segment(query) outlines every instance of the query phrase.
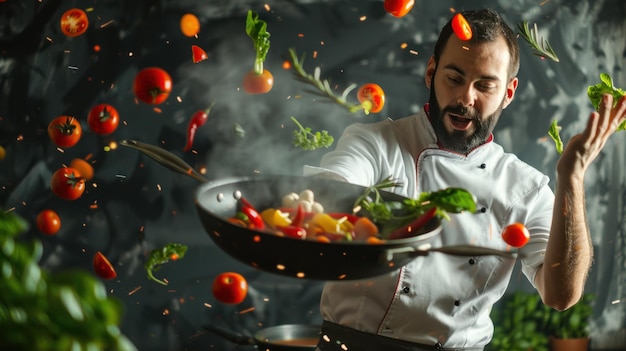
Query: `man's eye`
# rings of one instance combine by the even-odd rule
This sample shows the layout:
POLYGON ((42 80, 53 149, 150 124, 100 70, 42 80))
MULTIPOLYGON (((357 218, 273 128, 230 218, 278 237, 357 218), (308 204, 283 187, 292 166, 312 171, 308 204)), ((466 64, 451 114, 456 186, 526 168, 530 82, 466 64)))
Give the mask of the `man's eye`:
POLYGON ((448 79, 451 83, 456 84, 460 84, 462 81, 462 79, 455 77, 448 77, 448 79))

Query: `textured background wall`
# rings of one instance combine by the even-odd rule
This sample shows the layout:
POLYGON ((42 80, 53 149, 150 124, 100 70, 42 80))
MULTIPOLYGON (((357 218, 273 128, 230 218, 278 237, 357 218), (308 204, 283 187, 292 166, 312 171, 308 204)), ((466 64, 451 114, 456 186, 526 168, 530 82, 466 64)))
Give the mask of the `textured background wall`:
MULTIPOLYGON (((106 283, 109 292, 125 301, 124 331, 140 348, 174 350, 226 345, 222 339, 200 331, 203 324, 216 323, 243 333, 279 323, 319 321, 317 306, 321 283, 301 281, 258 272, 229 258, 214 246, 201 228, 193 206, 196 181, 167 170, 134 150, 122 147, 107 152, 109 143, 131 137, 172 151, 212 179, 243 174, 300 174, 302 164, 316 164, 324 151, 306 152, 291 147, 292 115, 314 129, 324 128, 336 136, 351 122, 403 117, 417 111, 428 98, 422 75, 439 30, 451 15, 451 11, 489 6, 501 11, 512 26, 524 20, 536 24, 560 57, 559 63, 534 57, 523 40, 520 84, 514 104, 505 111, 496 132, 496 142, 553 178, 557 155, 546 133, 552 120, 560 120, 564 140, 581 131, 591 108, 586 96, 586 86, 597 83, 600 72, 611 73, 617 86, 626 87, 626 6, 623 0, 418 1, 409 15, 398 20, 384 13, 381 1, 220 1, 10 0, 0 3, 0 143, 8 153, 0 163, 0 204, 32 222, 41 208, 54 208, 62 216, 63 228, 55 237, 44 237, 33 228, 26 235, 43 240, 45 251, 42 264, 52 270, 72 266, 90 269, 94 251, 104 251, 118 269, 118 279, 106 283), (381 113, 364 117, 310 94, 306 86, 282 68, 289 47, 306 56, 305 69, 311 73, 316 66, 340 91, 352 83, 377 82, 386 91, 387 105, 381 113), (252 96, 240 91, 242 77, 252 66, 254 55, 251 41, 244 32, 246 10, 255 9, 268 24, 272 45, 265 66, 274 73, 275 87, 269 94, 252 96), (77 201, 61 201, 49 192, 48 181, 53 171, 75 158, 89 155, 96 172, 85 195, 77 201), (158 111, 133 99, 132 82, 136 73, 146 66, 160 66, 171 73, 175 90, 158 111), (210 294, 211 279, 224 269, 244 272, 251 285, 250 297, 240 306, 219 305, 210 294), (171 280, 167 288, 146 280, 143 264, 147 251, 173 240, 191 245, 186 259, 165 266, 158 274, 171 280), (77 116, 84 124, 85 134, 77 147, 60 151, 49 141, 45 129, 50 120, 63 113, 77 116), (124 122, 112 136, 102 137, 89 132, 85 120, 90 107, 98 103, 113 104, 124 122), (62 13, 73 6, 88 10, 90 26, 86 34, 71 39, 60 33, 58 21, 62 13), (189 116, 215 101, 208 123, 197 132, 194 152, 182 153, 189 116), (179 29, 180 16, 190 11, 201 19, 201 30, 196 39, 183 36, 179 29), (206 50, 210 59, 193 65, 190 46, 194 44, 206 50), (232 131, 237 122, 246 132, 242 138, 232 131)), ((626 136, 615 135, 586 178, 589 225, 592 231, 596 259, 586 289, 597 294, 594 321, 594 348, 614 348, 626 346, 625 317, 626 260, 624 256, 626 235, 624 167, 626 136)), ((516 272, 510 289, 529 289, 526 279, 516 272)))

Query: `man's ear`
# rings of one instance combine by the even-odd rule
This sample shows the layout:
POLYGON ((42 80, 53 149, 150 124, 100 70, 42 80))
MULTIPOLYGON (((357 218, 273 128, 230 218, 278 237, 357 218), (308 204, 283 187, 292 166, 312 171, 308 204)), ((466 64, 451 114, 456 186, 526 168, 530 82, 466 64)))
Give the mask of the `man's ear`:
POLYGON ((430 89, 436 68, 436 61, 434 55, 429 58, 425 72, 425 83, 428 89, 430 89))
POLYGON ((518 86, 518 78, 516 77, 512 77, 506 87, 506 93, 505 100, 503 105, 503 109, 507 107, 512 101, 514 97, 516 90, 518 86))

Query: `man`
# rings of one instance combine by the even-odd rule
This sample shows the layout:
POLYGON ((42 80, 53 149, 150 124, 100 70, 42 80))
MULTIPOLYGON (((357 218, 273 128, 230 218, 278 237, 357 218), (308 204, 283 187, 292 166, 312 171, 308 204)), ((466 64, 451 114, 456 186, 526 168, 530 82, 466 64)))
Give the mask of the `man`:
MULTIPOLYGON (((546 304, 560 310, 569 308, 581 297, 592 258, 592 246, 586 222, 583 180, 585 173, 619 123, 626 119, 626 99, 621 99, 613 109, 612 96, 604 96, 599 112, 593 112, 583 133, 570 139, 558 163, 555 194, 550 187, 548 177, 503 150, 494 140, 492 133, 503 110, 512 102, 518 85, 519 49, 517 35, 492 9, 463 12, 473 31, 473 39, 464 42, 454 35, 449 22, 442 30, 426 69, 425 80, 430 90, 430 98, 423 111, 410 117, 367 124, 355 124, 346 128, 335 149, 322 157, 320 167, 305 167, 305 175, 323 175, 367 186, 391 176, 404 185, 393 192, 414 198, 422 191, 434 191, 450 187, 464 187, 476 197, 478 212, 451 215, 450 221, 443 221, 443 229, 436 245, 470 244, 505 250, 507 246, 499 234, 504 227, 515 222, 523 223, 530 231, 531 239, 520 251, 522 271, 537 290, 546 304)), ((324 325, 318 348, 322 350, 482 350, 491 340, 493 328, 489 315, 492 306, 505 293, 516 260, 493 256, 463 257, 434 253, 416 259, 394 273, 366 280, 327 283, 322 294, 321 309, 324 325)))

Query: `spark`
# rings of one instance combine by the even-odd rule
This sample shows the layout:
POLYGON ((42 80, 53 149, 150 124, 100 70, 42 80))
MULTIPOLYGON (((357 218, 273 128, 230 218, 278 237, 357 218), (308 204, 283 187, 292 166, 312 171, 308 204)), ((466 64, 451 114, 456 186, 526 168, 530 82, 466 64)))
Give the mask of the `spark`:
POLYGON ((109 25, 113 23, 114 21, 115 20, 110 20, 107 22, 103 23, 100 27, 100 28, 104 28, 109 25))
POLYGON ((366 21, 367 20, 367 16, 362 16, 358 18, 360 19, 359 20, 362 22, 366 21))
POLYGON ((302 33, 298 33, 298 35, 297 35, 299 38, 303 38, 304 36, 304 34, 302 33))
POLYGON ((134 294, 142 288, 142 286, 138 286, 136 287, 127 294, 130 296, 134 294))
POLYGON ((406 49, 408 46, 409 45, 405 42, 403 42, 400 46, 401 49, 406 49))
POLYGON ((247 309, 245 309, 239 312, 240 315, 243 314, 255 311, 255 307, 251 307, 247 309))
POLYGON ((418 55, 418 52, 414 50, 411 50, 408 52, 414 55, 418 55))
POLYGON ((78 70, 78 68, 79 67, 75 66, 68 65, 68 69, 74 70, 78 70))
POLYGON ((212 308, 212 305, 208 303, 204 303, 203 305, 208 308, 212 308))
POLYGON ((271 10, 269 4, 265 3, 264 6, 265 10, 269 12, 271 10))
POLYGON ((543 6, 551 0, 545 0, 543 1, 539 4, 539 6, 543 6))
POLYGON ((115 177, 118 178, 122 179, 126 179, 127 177, 126 175, 118 174, 116 174, 115 177))

